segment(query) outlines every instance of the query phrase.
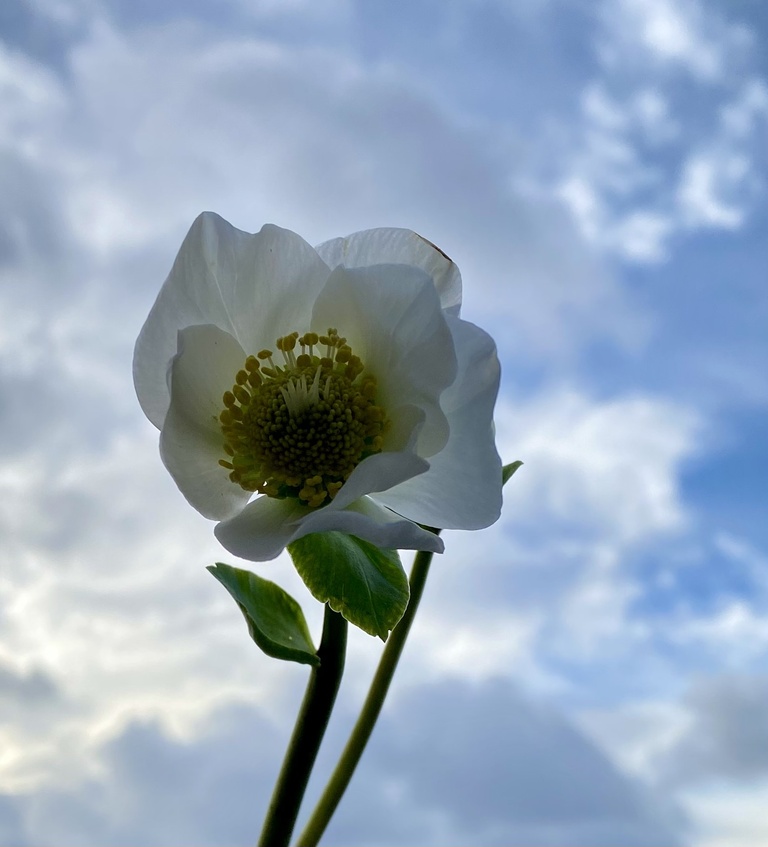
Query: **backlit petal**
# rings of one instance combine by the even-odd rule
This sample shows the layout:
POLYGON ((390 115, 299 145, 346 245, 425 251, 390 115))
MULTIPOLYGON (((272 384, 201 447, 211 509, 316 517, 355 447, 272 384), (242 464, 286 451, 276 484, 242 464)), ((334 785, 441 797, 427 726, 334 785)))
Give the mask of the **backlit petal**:
POLYGON ((215 534, 220 543, 232 554, 251 561, 264 561, 276 558, 288 544, 297 539, 316 532, 337 531, 354 535, 382 548, 426 550, 438 553, 443 553, 444 543, 439 537, 366 498, 356 501, 350 508, 331 513, 327 508, 311 510, 294 500, 279 500, 263 496, 248 504, 240 514, 215 526, 215 534))
POLYGON ((379 547, 387 549, 405 549, 424 550, 440 553, 444 551, 444 543, 438 536, 378 504, 371 497, 364 497, 342 510, 333 512, 327 508, 317 510, 303 519, 297 532, 293 535, 292 540, 308 534, 330 530, 344 532, 359 537, 379 547))
POLYGON ((236 516, 218 524, 214 531, 219 542, 232 554, 251 561, 266 561, 276 558, 290 541, 298 537, 299 527, 298 521, 311 511, 309 507, 301 505, 297 499, 278 499, 265 496, 260 496, 249 504, 236 516))
POLYGON ((316 248, 321 257, 332 268, 341 265, 351 268, 364 267, 380 264, 404 264, 419 268, 427 273, 432 279, 440 298, 441 306, 451 314, 458 315, 461 306, 462 292, 461 277, 458 268, 449 257, 429 241, 410 230, 398 228, 377 228, 358 232, 344 238, 338 238, 325 242, 316 248))
POLYGON ((249 353, 273 344, 276 337, 308 324, 314 300, 330 271, 310 245, 293 232, 269 225, 254 235, 240 231, 213 213, 205 212, 193 224, 137 340, 134 355, 134 380, 139 400, 146 415, 160 429, 169 405, 166 377, 167 364, 175 353, 177 332, 187 326, 213 324, 233 335, 249 353))
POLYGON ((222 394, 232 388, 235 374, 243 365, 245 354, 240 345, 232 336, 213 325, 187 327, 179 332, 179 351, 173 360, 170 373, 171 393, 170 407, 161 433, 160 448, 163 461, 187 500, 207 518, 219 520, 235 514, 248 502, 250 494, 229 480, 229 471, 217 463, 226 457, 222 449, 223 439, 217 416, 223 410, 222 394))
POLYGON ((398 452, 384 452, 368 457, 357 466, 342 487, 334 500, 326 508, 332 510, 343 508, 364 495, 384 491, 426 472, 429 468, 429 463, 413 453, 405 451, 398 452))
MULTIPOLYGON (((335 269, 316 301, 313 317, 313 327, 319 330, 332 326, 347 338, 353 350, 378 380, 377 402, 384 406, 389 416, 396 422, 399 407, 416 407, 424 411, 425 419, 418 439, 417 452, 426 458, 442 449, 448 437, 448 425, 440 404, 441 392, 454 381, 457 369, 453 338, 431 280, 422 270, 401 265, 379 265, 367 268, 347 269, 340 267, 335 269)), ((403 449, 403 442, 394 442, 385 435, 385 449, 403 449)), ((392 432, 400 434, 396 426, 392 432)))
POLYGON ((501 462, 494 444, 493 410, 498 389, 500 370, 494 342, 486 333, 472 324, 449 317, 449 324, 454 334, 459 363, 459 374, 455 382, 443 395, 442 404, 450 423, 450 438, 442 451, 429 459, 431 469, 375 496, 378 501, 420 523, 441 528, 476 529, 486 527, 498 519, 501 507, 501 462))

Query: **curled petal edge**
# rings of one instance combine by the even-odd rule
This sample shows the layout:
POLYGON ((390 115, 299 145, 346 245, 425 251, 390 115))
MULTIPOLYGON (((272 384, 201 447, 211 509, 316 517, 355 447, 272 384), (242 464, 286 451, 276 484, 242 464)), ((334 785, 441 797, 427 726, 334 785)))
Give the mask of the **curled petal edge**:
POLYGON ((324 509, 312 510, 298 503, 263 496, 249 503, 239 515, 218 524, 214 531, 219 542, 232 554, 249 561, 267 561, 275 558, 293 541, 315 532, 334 531, 344 532, 386 549, 412 549, 443 553, 444 543, 437 535, 402 517, 368 497, 360 498, 345 509, 336 510, 324 509))

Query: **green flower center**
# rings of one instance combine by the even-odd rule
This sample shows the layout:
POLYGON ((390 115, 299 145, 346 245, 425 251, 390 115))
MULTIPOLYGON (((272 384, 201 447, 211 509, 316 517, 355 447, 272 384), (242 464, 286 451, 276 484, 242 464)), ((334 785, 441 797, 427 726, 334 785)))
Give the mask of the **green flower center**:
POLYGON ((383 435, 389 426, 384 409, 376 403, 377 383, 336 330, 331 328, 323 337, 309 331, 300 337, 298 331, 277 339, 276 346, 283 356, 283 365, 275 365, 272 350, 262 350, 255 356, 248 356, 231 389, 223 394, 224 408, 219 417, 227 457, 218 463, 230 471, 230 479, 244 489, 278 498, 294 497, 310 507, 319 507, 331 501, 357 465, 365 458, 381 451, 383 435), (296 354, 297 343, 302 351, 296 354))

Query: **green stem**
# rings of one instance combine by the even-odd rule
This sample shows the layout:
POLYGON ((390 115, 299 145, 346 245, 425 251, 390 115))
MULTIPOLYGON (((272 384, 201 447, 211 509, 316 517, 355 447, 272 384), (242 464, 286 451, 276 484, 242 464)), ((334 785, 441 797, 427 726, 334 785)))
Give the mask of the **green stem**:
POLYGON ((347 635, 347 621, 326 604, 321 643, 317 653, 320 660, 319 666, 313 667, 298 717, 271 800, 259 842, 259 847, 285 847, 289 844, 299 809, 334 703, 344 669, 347 635))
POLYGON ((433 553, 421 551, 415 557, 410 578, 410 597, 408 606, 402 618, 392 632, 384 650, 365 702, 345 748, 328 784, 304 830, 296 843, 296 847, 316 847, 347 787, 371 734, 382 707, 421 598, 433 553))

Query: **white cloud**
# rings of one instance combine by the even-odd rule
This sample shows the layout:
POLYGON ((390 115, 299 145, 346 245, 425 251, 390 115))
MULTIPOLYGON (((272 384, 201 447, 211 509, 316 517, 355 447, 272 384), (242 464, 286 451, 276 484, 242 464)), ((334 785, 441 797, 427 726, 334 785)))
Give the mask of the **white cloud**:
POLYGON ((659 759, 665 757, 689 730, 693 720, 688 710, 678 703, 667 700, 640 700, 610 709, 593 709, 582 712, 577 718, 579 726, 627 772, 653 783, 657 776, 659 759))
POLYGON ((457 621, 445 615, 431 615, 421 622, 410 649, 422 657, 421 662, 411 662, 413 682, 439 679, 450 676, 473 682, 478 682, 509 675, 512 668, 516 677, 525 676, 528 685, 534 687, 553 682, 543 678, 533 659, 535 640, 542 623, 541 611, 513 615, 506 609, 495 614, 490 611, 482 622, 476 618, 477 610, 467 606, 463 618, 457 621))
POLYGON ((768 799, 768 725, 765 708, 766 676, 729 675, 701 677, 691 685, 679 702, 659 701, 632 704, 617 710, 587 712, 580 716, 579 725, 631 773, 641 776, 659 790, 674 794, 690 816, 689 839, 698 847, 761 847, 768 837, 765 810, 768 799))
POLYGON ((608 96, 602 86, 596 85, 591 85, 584 92, 582 96, 582 110, 584 114, 602 128, 613 131, 622 130, 627 126, 628 118, 627 112, 608 96))
POLYGON ((600 401, 570 389, 557 390, 524 404, 502 401, 497 419, 501 455, 522 458, 526 463, 511 482, 506 511, 507 537, 499 540, 497 550, 506 550, 507 567, 522 599, 510 602, 523 619, 534 596, 542 615, 532 630, 531 653, 541 659, 556 656, 567 666, 598 662, 634 661, 638 684, 643 674, 657 675, 647 649, 655 636, 653 626, 632 616, 630 609, 643 590, 642 582, 625 567, 626 559, 636 550, 657 549, 660 539, 677 537, 688 529, 689 517, 678 485, 682 465, 701 450, 702 422, 693 410, 657 397, 633 395, 600 401), (528 579, 543 580, 539 592, 529 596, 528 579), (522 533, 526 543, 513 541, 516 533, 522 533))
POLYGON ((666 247, 670 235, 674 230, 674 223, 668 215, 645 210, 638 210, 629 214, 616 225, 614 232, 614 242, 618 251, 631 261, 646 262, 657 262, 666 258, 668 254, 666 247))
POLYGON ((746 569, 757 589, 763 596, 768 597, 768 556, 744 540, 726 532, 718 532, 715 538, 715 547, 730 560, 746 569))
POLYGON ((577 391, 566 389, 549 394, 523 407, 504 402, 499 409, 498 428, 502 452, 521 457, 536 471, 515 477, 523 509, 586 527, 599 527, 604 536, 627 544, 649 535, 682 528, 685 524, 685 511, 678 489, 677 476, 680 463, 696 452, 701 423, 690 409, 659 398, 636 395, 601 402, 589 399, 577 391))
POLYGON ((603 4, 603 20, 609 35, 602 45, 602 56, 612 64, 620 64, 632 59, 656 63, 663 68, 679 69, 696 77, 709 82, 716 80, 725 73, 727 64, 749 40, 745 29, 720 18, 712 8, 694 0, 621 0, 603 4))
POLYGON ((706 790, 685 792, 681 799, 685 807, 697 824, 694 833, 696 847, 764 847, 768 839, 768 827, 765 810, 768 805, 768 782, 763 781, 747 787, 711 788, 706 790))
POLYGON ((743 156, 699 153, 691 155, 685 163, 676 194, 676 198, 683 219, 686 225, 694 228, 703 226, 727 229, 737 229, 744 221, 745 211, 740 204, 728 201, 737 192, 749 171, 749 164, 743 156))
POLYGON ((716 76, 721 71, 721 59, 715 46, 705 38, 692 19, 690 5, 687 14, 681 13, 680 3, 674 4, 665 0, 628 0, 625 4, 631 20, 630 25, 636 24, 642 46, 658 57, 661 61, 680 62, 687 65, 696 73, 706 77, 716 76))
POLYGON ((655 199, 664 189, 663 171, 641 151, 641 141, 654 147, 667 145, 679 135, 679 126, 671 116, 666 99, 656 89, 640 89, 624 102, 611 98, 603 84, 590 84, 583 93, 582 108, 585 124, 582 149, 572 155, 567 174, 557 188, 557 195, 570 210, 587 240, 609 253, 614 253, 631 262, 657 262, 666 258, 668 240, 676 226, 664 204, 655 199))
POLYGON ((578 221, 584 234, 590 241, 595 240, 600 236, 601 228, 605 214, 605 207, 595 188, 587 179, 580 175, 572 175, 559 185, 557 192, 559 197, 566 205, 578 221))
POLYGON ((679 121, 672 114, 668 98, 664 96, 658 87, 638 88, 629 98, 618 100, 610 95, 604 83, 593 82, 583 91, 581 105, 582 113, 594 126, 611 134, 616 138, 630 130, 640 131, 647 140, 655 144, 667 143, 677 138, 681 129, 679 121))
POLYGON ((734 99, 723 107, 720 114, 723 125, 727 132, 737 138, 748 137, 756 128, 758 122, 762 119, 764 126, 768 120, 768 87, 763 79, 753 77, 745 81, 741 90, 734 99))
POLYGON ((98 0, 35 0, 34 13, 59 25, 64 25, 78 23, 82 21, 88 16, 98 12, 99 8, 98 0))
MULTIPOLYGON (((159 283, 188 224, 202 208, 212 208, 251 232, 268 220, 290 227, 313 242, 368 226, 395 223, 413 228, 450 250, 465 272, 468 302, 480 310, 491 301, 488 318, 505 324, 505 341, 534 354, 568 353, 587 336, 607 335, 620 344, 635 344, 644 332, 642 313, 629 307, 611 275, 591 253, 558 203, 519 192, 496 153, 493 126, 476 133, 399 66, 367 64, 331 47, 295 46, 246 34, 211 37, 205 29, 188 22, 125 34, 97 18, 70 52, 70 79, 57 109, 30 116, 56 231, 77 255, 77 276, 92 287, 103 286, 117 257, 163 249, 166 265, 155 264, 159 283)), ((23 225, 30 229, 41 216, 21 203, 23 225)), ((151 275, 141 280, 141 290, 150 293, 151 275)))
POLYGON ((586 238, 599 244, 603 250, 610 251, 631 262, 654 263, 664 260, 668 255, 668 238, 675 228, 674 220, 667 214, 645 209, 636 210, 617 220, 611 220, 612 216, 596 190, 584 178, 571 177, 558 188, 558 194, 577 219, 586 238))
POLYGON ((187 732, 219 702, 239 697, 265 703, 268 714, 280 714, 286 693, 283 668, 262 658, 251 644, 235 605, 203 569, 221 556, 208 524, 187 507, 161 467, 155 435, 117 436, 102 455, 89 451, 69 456, 60 467, 23 455, 15 467, 6 462, 0 481, 0 528, 7 542, 2 549, 2 650, 0 657, 10 667, 20 666, 25 673, 44 673, 70 707, 50 713, 44 732, 34 727, 26 733, 18 720, 8 741, 0 782, 5 787, 57 781, 63 773, 89 769, 89 756, 70 759, 77 749, 89 748, 105 730, 111 732, 135 715, 156 715, 180 732, 187 732))
POLYGON ((581 105, 581 127, 575 130, 572 150, 564 156, 562 175, 554 190, 572 214, 586 239, 601 250, 630 262, 655 263, 665 260, 674 237, 714 227, 734 231, 743 225, 763 189, 759 167, 764 155, 759 124, 768 111, 766 82, 756 73, 756 46, 744 27, 722 20, 715 9, 690 0, 623 0, 602 4, 605 42, 600 42, 603 74, 585 85, 581 105))
POLYGON ((290 18, 296 20, 301 20, 303 26, 308 22, 316 25, 327 21, 336 27, 343 26, 346 20, 353 15, 353 5, 351 0, 258 0, 254 3, 247 0, 228 0, 239 7, 244 15, 260 20, 265 20, 290 18))
POLYGON ((638 124, 649 142, 656 145, 662 145, 678 138, 681 131, 680 123, 674 117, 667 98, 654 88, 639 89, 631 104, 631 109, 635 116, 638 124))
POLYGON ((31 158, 40 158, 39 127, 41 123, 47 124, 50 119, 60 115, 65 103, 63 88, 53 75, 39 64, 19 52, 13 52, 0 41, 0 145, 10 145, 31 158))
POLYGON ((717 610, 708 615, 686 615, 677 621, 669 635, 671 641, 683 645, 691 645, 717 659, 719 666, 737 670, 746 669, 760 665, 768 647, 768 620, 765 615, 765 610, 757 608, 750 602, 742 600, 730 600, 721 604, 717 610))

